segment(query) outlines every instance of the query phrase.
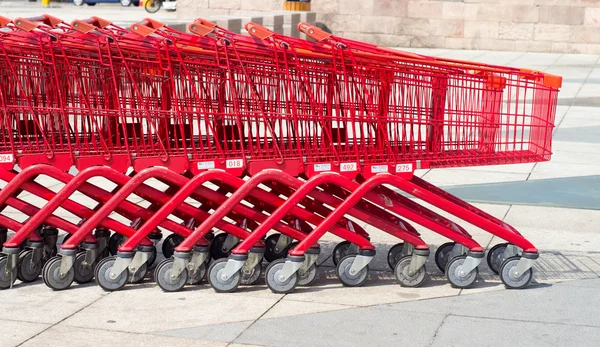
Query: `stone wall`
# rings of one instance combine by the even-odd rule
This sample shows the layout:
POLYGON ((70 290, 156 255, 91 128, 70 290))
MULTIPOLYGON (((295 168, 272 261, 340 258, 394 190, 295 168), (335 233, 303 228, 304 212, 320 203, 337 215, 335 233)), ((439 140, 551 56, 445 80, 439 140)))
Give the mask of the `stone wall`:
MULTIPOLYGON (((386 46, 422 47, 505 50, 545 52, 600 53, 600 0, 390 0, 312 0, 312 11, 316 12, 318 20, 328 25, 337 35, 386 46)), ((237 15, 246 11, 281 11, 283 0, 178 0, 178 17, 221 15, 237 15)))

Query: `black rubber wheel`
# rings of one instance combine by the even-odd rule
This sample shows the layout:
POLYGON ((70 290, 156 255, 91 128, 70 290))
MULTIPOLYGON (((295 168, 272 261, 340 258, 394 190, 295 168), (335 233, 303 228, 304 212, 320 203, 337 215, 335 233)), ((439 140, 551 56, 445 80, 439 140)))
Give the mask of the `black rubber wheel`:
POLYGON ((351 251, 350 252, 351 243, 347 241, 343 241, 339 243, 338 243, 334 249, 332 256, 332 259, 335 266, 337 266, 340 260, 345 257, 349 255, 356 255, 356 253, 351 251))
POLYGON ((298 276, 297 272, 293 274, 286 280, 282 282, 279 278, 279 274, 282 270, 285 264, 286 259, 280 259, 274 261, 270 263, 266 270, 265 279, 268 286, 272 292, 279 294, 283 294, 292 292, 298 284, 298 276))
POLYGON ((95 269, 95 274, 96 282, 100 287, 106 291, 116 291, 121 289, 127 284, 129 275, 129 271, 126 269, 121 273, 114 279, 110 279, 110 274, 116 260, 116 256, 111 256, 103 259, 99 261, 95 269))
POLYGON ((0 289, 6 289, 11 287, 17 279, 16 275, 11 276, 11 274, 6 274, 5 270, 7 265, 7 257, 5 256, 0 256, 0 289))
POLYGON ((352 265, 355 260, 356 256, 352 254, 350 254, 341 259, 339 263, 336 268, 336 273, 338 277, 344 286, 351 287, 358 287, 364 285, 368 278, 368 272, 369 268, 368 265, 355 274, 351 274, 350 271, 352 265))
POLYGON ((224 251, 223 247, 228 234, 224 233, 216 235, 210 246, 210 254, 212 259, 216 260, 226 258, 230 255, 231 251, 238 245, 236 244, 230 249, 224 251))
POLYGON ((489 267, 494 273, 498 275, 503 264, 506 259, 504 259, 504 253, 509 243, 501 243, 494 246, 488 251, 486 260, 489 267))
POLYGON ((171 272, 173 268, 174 262, 174 258, 162 260, 156 267, 154 276, 157 283, 162 290, 166 292, 173 292, 180 291, 184 287, 188 280, 188 272, 185 268, 176 279, 171 278, 171 272))
POLYGON ((301 286, 310 286, 313 284, 317 277, 317 268, 316 264, 313 264, 305 271, 300 270, 297 272, 298 276, 298 285, 301 286))
POLYGON ((32 262, 33 254, 33 250, 26 249, 20 252, 19 254, 17 266, 17 278, 23 282, 28 283, 35 281, 38 279, 42 271, 42 265, 41 261, 35 264, 32 262))
POLYGON ((60 275, 61 256, 56 256, 47 261, 44 267, 42 273, 43 278, 46 285, 52 289, 58 291, 66 289, 70 287, 74 280, 75 272, 73 268, 68 271, 62 279, 60 275))
POLYGON ((453 248, 454 248, 455 243, 453 242, 447 242, 449 243, 445 243, 438 247, 435 254, 435 262, 439 270, 443 273, 445 273, 447 264, 450 259, 449 258, 453 248))
POLYGON ((269 263, 279 259, 285 258, 289 249, 287 246, 277 250, 276 251, 275 247, 281 235, 282 234, 272 234, 266 238, 265 242, 265 250, 264 257, 269 263))
POLYGON ((109 249, 110 254, 114 256, 117 255, 118 249, 123 243, 125 239, 122 235, 117 233, 113 233, 109 239, 108 247, 109 249))
POLYGON ((504 261, 501 267, 500 272, 500 277, 503 283, 507 289, 519 289, 523 288, 529 284, 533 278, 533 270, 534 269, 530 268, 522 274, 519 274, 519 276, 514 276, 514 269, 518 264, 521 258, 522 257, 516 256, 508 258, 504 261))
POLYGON ((448 262, 445 273, 449 281, 453 287, 464 289, 469 287, 474 284, 477 278, 478 272, 478 268, 476 268, 468 274, 461 276, 460 271, 460 267, 465 263, 467 256, 463 255, 452 258, 449 262, 448 262))
POLYGON ((86 252, 78 252, 76 256, 75 255, 75 260, 73 265, 74 273, 74 281, 80 284, 90 283, 94 278, 95 266, 97 264, 83 265, 86 256, 86 252))
POLYGON ((167 236, 163 242, 162 247, 162 252, 165 258, 168 259, 172 257, 174 253, 174 249, 180 244, 182 243, 184 239, 182 236, 175 234, 170 234, 172 235, 167 236))
POLYGON ((216 292, 221 293, 227 293, 235 291, 241 282, 242 275, 239 271, 232 276, 228 280, 224 280, 220 277, 225 268, 228 261, 228 259, 224 258, 223 259, 219 259, 213 262, 209 268, 208 273, 208 280, 210 284, 216 292))
POLYGON ((401 286, 406 287, 418 287, 422 285, 426 279, 426 271, 425 266, 421 267, 418 271, 412 274, 410 272, 410 267, 411 261, 412 256, 405 256, 399 260, 394 269, 394 273, 401 286))
POLYGON ((149 267, 148 263, 144 263, 137 269, 135 273, 131 273, 129 270, 129 277, 128 279, 129 283, 133 284, 137 284, 142 282, 145 278, 148 272, 149 267))
POLYGON ((396 265, 403 257, 407 256, 407 254, 403 254, 402 251, 404 247, 404 243, 399 243, 394 245, 389 249, 387 257, 387 261, 390 268, 393 270, 395 269, 396 265))
POLYGON ((150 268, 155 262, 157 258, 157 251, 156 247, 153 247, 152 250, 151 254, 150 254, 148 259, 145 265, 147 265, 147 268, 150 268))

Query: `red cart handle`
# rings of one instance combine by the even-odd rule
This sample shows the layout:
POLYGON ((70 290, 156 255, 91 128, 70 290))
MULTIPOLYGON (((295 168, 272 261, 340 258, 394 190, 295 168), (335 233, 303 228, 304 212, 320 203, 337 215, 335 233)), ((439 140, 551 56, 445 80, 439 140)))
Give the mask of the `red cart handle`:
POLYGON ((322 41, 332 36, 332 34, 328 33, 317 27, 304 22, 300 22, 297 26, 298 30, 302 32, 311 38, 318 42, 322 41))
POLYGON ((154 33, 161 28, 167 26, 163 23, 149 18, 146 18, 139 23, 135 23, 130 26, 130 30, 135 33, 143 37, 146 37, 154 33))
POLYGON ((252 22, 248 22, 245 26, 245 28, 251 36, 261 40, 264 40, 276 34, 272 31, 258 24, 252 22))
POLYGON ((215 27, 218 26, 214 23, 200 18, 197 18, 194 22, 189 25, 188 26, 188 30, 196 35, 204 37, 214 31, 215 27))
POLYGON ((4 27, 10 23, 12 21, 8 18, 0 16, 0 27, 4 27))

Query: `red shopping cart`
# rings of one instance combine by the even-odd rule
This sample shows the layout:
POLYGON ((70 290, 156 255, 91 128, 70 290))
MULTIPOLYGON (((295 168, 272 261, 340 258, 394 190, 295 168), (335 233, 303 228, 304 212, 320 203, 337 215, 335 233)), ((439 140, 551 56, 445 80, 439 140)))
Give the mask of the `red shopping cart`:
POLYGON ((22 224, 0 215, 0 226, 16 231, 4 244, 4 257, 0 258, 0 287, 11 287, 19 271, 33 281, 40 273, 49 287, 59 290, 94 278, 104 290, 117 290, 144 277, 156 251, 152 240, 160 240, 160 231, 172 232, 162 246, 167 258, 155 267, 155 280, 164 291, 175 291, 205 278, 219 292, 233 291, 241 284, 255 284, 262 272, 262 259, 269 261, 264 278, 273 292, 288 293, 298 285, 310 285, 316 277, 319 241, 327 231, 343 239, 333 251, 337 275, 345 286, 363 285, 376 250, 359 221, 397 237, 401 241, 388 250, 387 261, 402 286, 418 286, 426 280, 425 264, 431 250, 411 223, 422 226, 451 240, 436 250, 435 262, 453 286, 464 288, 474 284, 485 250, 463 227, 393 189, 406 193, 507 241, 488 252, 488 264, 510 289, 528 285, 538 250, 513 227, 413 175, 415 169, 523 163, 550 160, 551 141, 560 77, 540 72, 431 57, 382 48, 330 35, 302 22, 298 28, 317 42, 310 42, 277 34, 251 22, 246 25, 250 37, 233 33, 200 18, 190 25, 188 35, 149 18, 126 29, 98 17, 66 23, 49 15, 27 19, 1 19, 0 44, 0 106, 2 113, 0 156, 7 186, 0 192, 0 205, 15 207, 31 217, 22 224), (38 256, 52 247, 53 233, 37 232, 50 226, 71 234, 56 255, 38 256), (48 175, 66 183, 58 192, 49 191, 32 181, 39 175, 48 175), (17 199, 23 189, 48 201, 42 208, 35 209, 17 199), (97 201, 95 208, 81 208, 71 197, 76 191, 97 201), (82 220, 76 225, 65 221, 56 212, 61 205, 82 220), (106 247, 107 230, 113 230, 112 257, 98 254, 106 247), (114 183, 110 191, 88 182, 100 176, 114 183), (206 237, 218 230, 224 231, 210 243, 206 237), (64 172, 74 166, 80 171, 74 175, 64 172), (116 212, 130 224, 111 218, 116 212))

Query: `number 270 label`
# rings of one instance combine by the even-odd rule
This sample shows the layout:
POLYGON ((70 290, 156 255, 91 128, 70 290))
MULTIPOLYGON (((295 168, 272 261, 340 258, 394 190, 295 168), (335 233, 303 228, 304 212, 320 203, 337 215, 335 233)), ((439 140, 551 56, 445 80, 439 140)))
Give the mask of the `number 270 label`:
POLYGON ((0 154, 0 163, 12 163, 14 161, 14 157, 13 154, 0 154))

